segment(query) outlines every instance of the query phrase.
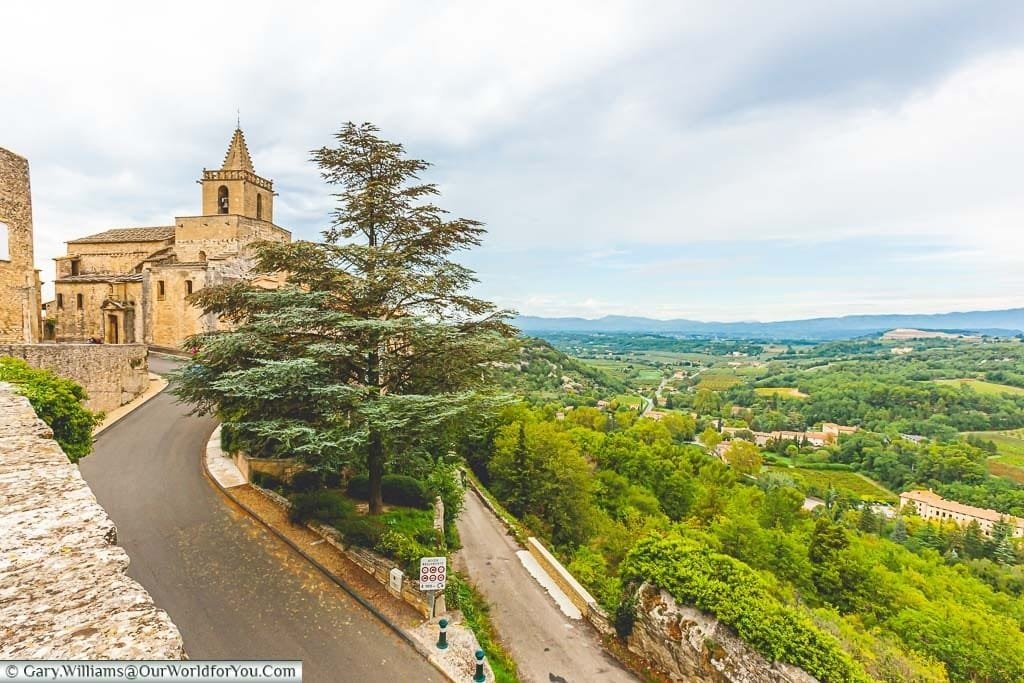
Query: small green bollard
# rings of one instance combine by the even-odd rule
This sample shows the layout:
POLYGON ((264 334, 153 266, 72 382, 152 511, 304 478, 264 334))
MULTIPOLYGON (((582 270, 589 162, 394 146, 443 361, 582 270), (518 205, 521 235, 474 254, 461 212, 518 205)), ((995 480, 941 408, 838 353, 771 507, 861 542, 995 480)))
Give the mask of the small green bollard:
POLYGON ((435 647, 442 650, 448 648, 447 633, 448 620, 442 618, 439 622, 439 637, 435 647))
POLYGON ((484 657, 484 651, 479 649, 475 651, 476 663, 476 667, 473 679, 474 683, 484 683, 486 679, 484 672, 484 667, 483 663, 484 657))

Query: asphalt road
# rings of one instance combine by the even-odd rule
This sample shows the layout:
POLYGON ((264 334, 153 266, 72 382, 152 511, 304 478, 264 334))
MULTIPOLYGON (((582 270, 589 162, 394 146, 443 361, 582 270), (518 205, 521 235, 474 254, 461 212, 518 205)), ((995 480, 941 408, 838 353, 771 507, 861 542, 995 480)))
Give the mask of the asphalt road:
POLYGON ((490 614, 505 645, 515 660, 524 683, 548 683, 555 680, 570 683, 606 682, 638 683, 638 679, 626 671, 602 649, 597 633, 586 621, 570 619, 560 610, 550 595, 532 578, 516 554, 521 549, 499 521, 480 501, 474 492, 468 490, 464 509, 456 522, 463 547, 459 552, 458 560, 482 594, 493 605, 490 614))
MULTIPOLYGON (((127 573, 141 583, 178 626, 191 659, 302 659, 305 683, 333 683, 339 681, 443 681, 441 675, 405 642, 282 542, 229 503, 203 475, 199 457, 215 424, 212 420, 187 416, 187 410, 165 391, 107 430, 97 440, 92 454, 80 462, 80 469, 99 501, 117 525, 119 543, 132 559, 127 573)), ((162 373, 171 365, 168 361, 151 357, 151 370, 162 373)))

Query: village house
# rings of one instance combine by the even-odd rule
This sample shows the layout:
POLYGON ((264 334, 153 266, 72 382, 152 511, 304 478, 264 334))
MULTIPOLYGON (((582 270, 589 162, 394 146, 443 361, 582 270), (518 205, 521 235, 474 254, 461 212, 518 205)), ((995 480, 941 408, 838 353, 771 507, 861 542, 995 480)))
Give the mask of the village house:
POLYGON ((944 499, 930 490, 912 490, 900 494, 900 509, 912 503, 918 515, 923 519, 944 522, 952 521, 960 525, 966 525, 976 520, 985 536, 991 535, 993 527, 1001 519, 1011 526, 1013 537, 1024 537, 1024 520, 1002 514, 993 510, 975 507, 944 499))
POLYGON ((252 274, 255 241, 289 242, 292 234, 273 223, 273 182, 256 174, 242 131, 236 127, 220 170, 203 170, 201 179, 202 213, 198 216, 178 217, 168 226, 118 228, 68 241, 66 256, 56 257, 55 299, 47 304, 47 321, 57 342, 93 341, 113 344, 139 342, 170 349, 180 348, 187 337, 197 333, 219 329, 224 325, 215 315, 207 315, 185 299, 195 291, 218 284, 246 280, 270 289, 283 283, 281 276, 252 274))
POLYGON ((0 343, 34 343, 40 339, 40 290, 38 273, 34 266, 32 211, 28 160, 0 147, 0 343))

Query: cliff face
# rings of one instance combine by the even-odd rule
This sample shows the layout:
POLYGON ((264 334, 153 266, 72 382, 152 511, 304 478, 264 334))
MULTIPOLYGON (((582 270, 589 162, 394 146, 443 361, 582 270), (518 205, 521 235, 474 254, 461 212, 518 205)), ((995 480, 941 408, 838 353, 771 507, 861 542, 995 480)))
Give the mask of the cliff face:
POLYGON ((627 644, 630 651, 648 661, 673 681, 705 681, 711 683, 818 683, 816 679, 800 669, 787 664, 770 662, 743 642, 732 629, 708 614, 687 606, 680 606, 669 593, 644 583, 639 590, 636 620, 627 644))

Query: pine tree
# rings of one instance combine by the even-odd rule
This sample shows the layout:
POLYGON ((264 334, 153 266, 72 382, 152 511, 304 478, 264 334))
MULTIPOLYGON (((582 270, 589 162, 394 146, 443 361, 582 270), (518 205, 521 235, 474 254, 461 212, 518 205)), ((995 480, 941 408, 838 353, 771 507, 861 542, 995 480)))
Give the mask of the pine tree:
POLYGON ((890 535, 891 540, 897 543, 903 544, 907 541, 909 536, 904 518, 900 515, 896 520, 890 535))
POLYGON ((338 204, 321 242, 264 243, 257 246, 257 271, 287 273, 287 285, 277 290, 260 290, 243 282, 201 289, 191 299, 205 311, 235 323, 232 331, 198 335, 187 342, 199 351, 176 376, 177 394, 202 413, 217 413, 228 423, 238 446, 265 454, 298 456, 317 468, 335 467, 345 461, 361 462, 369 474, 371 514, 382 511, 381 481, 385 466, 423 453, 431 439, 485 401, 493 360, 504 359, 512 329, 506 324, 507 314, 464 292, 475 280, 473 272, 449 259, 452 253, 478 245, 484 232, 479 221, 450 218, 430 200, 439 193, 435 185, 418 181, 428 163, 406 157, 403 146, 379 138, 373 124, 347 124, 335 136, 337 144, 311 153, 326 182, 337 187, 338 204))
POLYGON ((529 461, 529 453, 526 441, 525 425, 520 421, 517 443, 512 458, 513 466, 512 479, 509 483, 510 493, 508 497, 508 503, 509 511, 517 517, 522 517, 529 508, 530 494, 534 484, 529 461))
POLYGON ((861 507, 858 525, 859 530, 866 533, 877 533, 878 527, 878 518, 872 509, 870 504, 865 504, 861 507))

